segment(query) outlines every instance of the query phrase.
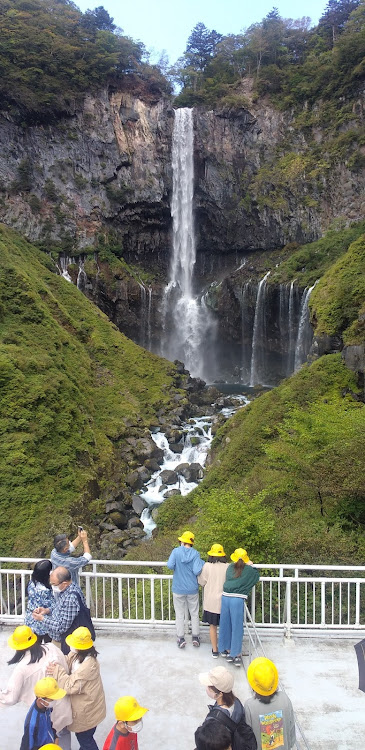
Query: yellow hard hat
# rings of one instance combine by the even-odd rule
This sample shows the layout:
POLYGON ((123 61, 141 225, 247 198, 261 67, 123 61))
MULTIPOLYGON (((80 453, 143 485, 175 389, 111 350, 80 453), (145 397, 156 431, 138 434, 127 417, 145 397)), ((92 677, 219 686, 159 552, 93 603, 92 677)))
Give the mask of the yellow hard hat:
POLYGON ((47 744, 42 746, 39 750, 60 750, 60 746, 53 743, 49 743, 47 744))
POLYGON ((237 548, 231 555, 231 560, 236 563, 239 559, 243 560, 246 564, 251 562, 245 549, 241 548, 237 548))
POLYGON ((87 650, 93 646, 93 641, 89 629, 85 627, 80 627, 75 629, 72 633, 65 638, 66 643, 72 648, 79 650, 87 650))
POLYGON ((37 636, 31 629, 31 628, 25 625, 21 625, 16 628, 13 633, 8 639, 8 645, 12 648, 16 650, 25 650, 32 646, 37 640, 37 636))
POLYGON ((185 531, 179 538, 178 536, 178 540, 184 543, 190 544, 194 544, 194 538, 195 538, 193 533, 189 531, 185 531))
POLYGON ((219 544, 213 544, 208 552, 208 556, 221 557, 225 556, 225 554, 223 546, 219 544))
POLYGON ((66 691, 58 686, 57 681, 52 677, 45 677, 45 678, 38 680, 34 687, 34 692, 37 697, 45 698, 53 700, 57 700, 62 698, 66 695, 66 691))
POLYGON ((136 699, 131 696, 123 696, 116 701, 114 708, 115 714, 117 721, 134 721, 140 719, 149 709, 140 706, 136 699))
POLYGON ((266 657, 256 657, 250 664, 247 670, 247 678, 250 685, 254 691, 260 695, 267 696, 272 695, 276 690, 278 686, 278 671, 274 663, 266 657))

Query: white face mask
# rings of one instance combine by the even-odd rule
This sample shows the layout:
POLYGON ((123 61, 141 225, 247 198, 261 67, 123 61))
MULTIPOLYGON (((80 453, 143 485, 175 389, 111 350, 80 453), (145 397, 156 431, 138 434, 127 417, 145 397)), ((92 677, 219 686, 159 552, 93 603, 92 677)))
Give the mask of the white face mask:
POLYGON ((143 722, 142 719, 138 721, 135 724, 131 725, 126 722, 126 726, 129 732, 137 733, 141 730, 143 726, 143 722))
POLYGON ((212 699, 216 700, 217 698, 217 694, 209 687, 207 687, 206 690, 207 695, 212 699))
POLYGON ((49 709, 53 707, 53 705, 54 701, 46 699, 40 699, 41 704, 44 708, 49 709))

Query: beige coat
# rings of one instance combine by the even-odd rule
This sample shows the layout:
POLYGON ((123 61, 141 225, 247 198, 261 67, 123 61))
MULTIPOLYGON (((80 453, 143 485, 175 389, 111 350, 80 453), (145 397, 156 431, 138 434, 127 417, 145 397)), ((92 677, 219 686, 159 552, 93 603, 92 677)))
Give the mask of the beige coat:
POLYGON ((77 658, 77 654, 71 652, 67 657, 69 675, 61 666, 57 665, 54 675, 59 685, 64 689, 71 698, 72 716, 72 723, 67 727, 74 732, 83 732, 95 727, 103 721, 106 715, 105 695, 101 679, 99 665, 96 658, 89 657, 84 660, 72 674, 72 667, 73 663, 77 658))
POLYGON ((221 610, 221 601, 224 581, 225 583, 226 573, 229 563, 224 563, 218 562, 216 563, 206 562, 203 567, 198 579, 198 583, 204 587, 203 605, 203 609, 208 612, 220 614, 221 610))
MULTIPOLYGON (((22 660, 15 666, 6 689, 0 692, 0 706, 13 705, 19 702, 24 702, 29 708, 35 700, 34 687, 36 682, 46 676, 46 666, 51 661, 56 661, 66 672, 68 668, 66 658, 59 648, 51 643, 43 645, 45 652, 40 661, 30 664, 30 654, 28 650, 22 660)), ((62 699, 54 702, 51 716, 52 720, 52 724, 57 733, 72 722, 72 715, 70 697, 66 696, 62 699)))

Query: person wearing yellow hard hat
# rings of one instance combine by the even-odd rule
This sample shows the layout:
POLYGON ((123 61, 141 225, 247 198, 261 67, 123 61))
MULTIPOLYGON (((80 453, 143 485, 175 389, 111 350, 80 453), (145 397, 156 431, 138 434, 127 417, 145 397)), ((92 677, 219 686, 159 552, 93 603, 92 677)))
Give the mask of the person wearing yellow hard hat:
POLYGON ((230 662, 239 668, 242 664, 241 656, 243 635, 244 605, 248 595, 259 579, 259 572, 253 565, 245 549, 237 548, 231 555, 232 563, 227 567, 226 578, 223 588, 218 646, 219 652, 230 662))
MULTIPOLYGON (((28 625, 19 625, 8 638, 8 644, 10 648, 15 650, 14 656, 9 660, 8 664, 14 667, 6 689, 0 692, 0 705, 5 706, 14 705, 21 702, 25 703, 29 708, 34 702, 34 686, 45 674, 47 664, 52 661, 58 663, 67 671, 67 663, 66 658, 59 648, 50 642, 43 643, 43 637, 35 634, 28 625)), ((72 715, 70 698, 66 696, 61 700, 57 700, 53 708, 51 716, 52 725, 56 732, 59 746, 63 750, 71 750, 71 735, 67 728, 72 720, 72 715)))
POLYGON ((204 588, 203 603, 203 611, 202 622, 209 624, 209 631, 213 658, 218 658, 219 654, 218 650, 217 629, 220 619, 222 592, 228 566, 223 546, 217 543, 213 543, 207 554, 208 558, 198 578, 198 583, 204 588))
POLYGON ((66 657, 68 667, 67 671, 57 664, 48 664, 47 673, 55 677, 60 685, 70 697, 73 717, 69 729, 76 734, 80 746, 79 750, 98 750, 94 737, 97 725, 103 721, 106 715, 105 696, 95 647, 89 629, 85 627, 78 627, 70 635, 66 636, 66 642, 70 648, 70 652, 66 657))
POLYGON ((116 701, 114 708, 116 722, 109 733, 104 743, 103 750, 138 750, 138 740, 137 733, 142 729, 143 723, 142 718, 149 709, 142 707, 133 696, 123 696, 116 701))
POLYGON ((60 746, 53 743, 47 743, 47 744, 42 746, 39 750, 60 750, 60 746))
POLYGON ((294 747, 296 741, 295 730, 295 719, 292 704, 285 692, 278 690, 278 671, 274 663, 266 657, 258 657, 251 662, 247 670, 247 678, 255 696, 247 700, 244 706, 246 721, 252 728, 257 740, 257 750, 269 750, 274 747, 290 750, 294 747))
POLYGON ((66 694, 64 690, 60 688, 55 679, 51 677, 47 677, 38 680, 34 687, 34 693, 36 697, 26 716, 24 727, 24 732, 21 743, 20 750, 37 750, 47 742, 53 742, 55 739, 55 731, 52 726, 51 717, 53 702, 62 699, 66 694))
POLYGON ((173 576, 172 588, 176 622, 177 644, 180 649, 184 648, 186 644, 184 633, 185 631, 185 610, 187 606, 191 618, 192 634, 192 642, 195 647, 200 647, 200 642, 199 603, 198 582, 197 577, 200 573, 203 567, 203 561, 197 551, 193 549, 194 539, 194 534, 189 531, 185 531, 178 539, 180 542, 180 547, 174 548, 167 562, 167 567, 174 571, 173 576))

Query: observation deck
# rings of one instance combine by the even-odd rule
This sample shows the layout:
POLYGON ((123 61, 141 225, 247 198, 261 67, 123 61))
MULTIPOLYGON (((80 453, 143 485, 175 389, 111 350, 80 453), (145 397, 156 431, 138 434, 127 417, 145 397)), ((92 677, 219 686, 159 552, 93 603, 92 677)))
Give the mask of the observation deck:
MULTIPOLYGON (((243 649, 244 668, 226 665, 235 677, 234 693, 244 702, 251 694, 245 673, 249 660, 263 653, 275 662, 279 670, 280 686, 291 697, 297 720, 297 750, 357 750, 365 746, 365 696, 358 688, 358 668, 354 645, 365 636, 365 567, 287 566, 260 566, 263 573, 246 607, 243 649)), ((148 709, 139 738, 139 750, 194 750, 194 730, 206 717, 209 700, 198 680, 198 673, 226 663, 224 659, 212 660, 208 629, 202 626, 202 643, 199 649, 193 647, 188 633, 186 650, 177 650, 171 592, 171 576, 165 573, 164 562, 93 561, 81 576, 81 583, 92 611, 97 632, 97 646, 107 704, 107 719, 98 727, 95 737, 100 749, 114 721, 113 706, 119 696, 132 693, 148 709)), ((1 586, 0 637, 0 688, 5 688, 12 669, 6 663, 12 654, 6 643, 12 628, 22 622, 26 604, 25 589, 34 560, 1 558, 0 575, 1 586)), ((27 709, 24 704, 0 710, 2 748, 17 750, 27 709)), ((73 750, 78 746, 73 738, 73 750)))

